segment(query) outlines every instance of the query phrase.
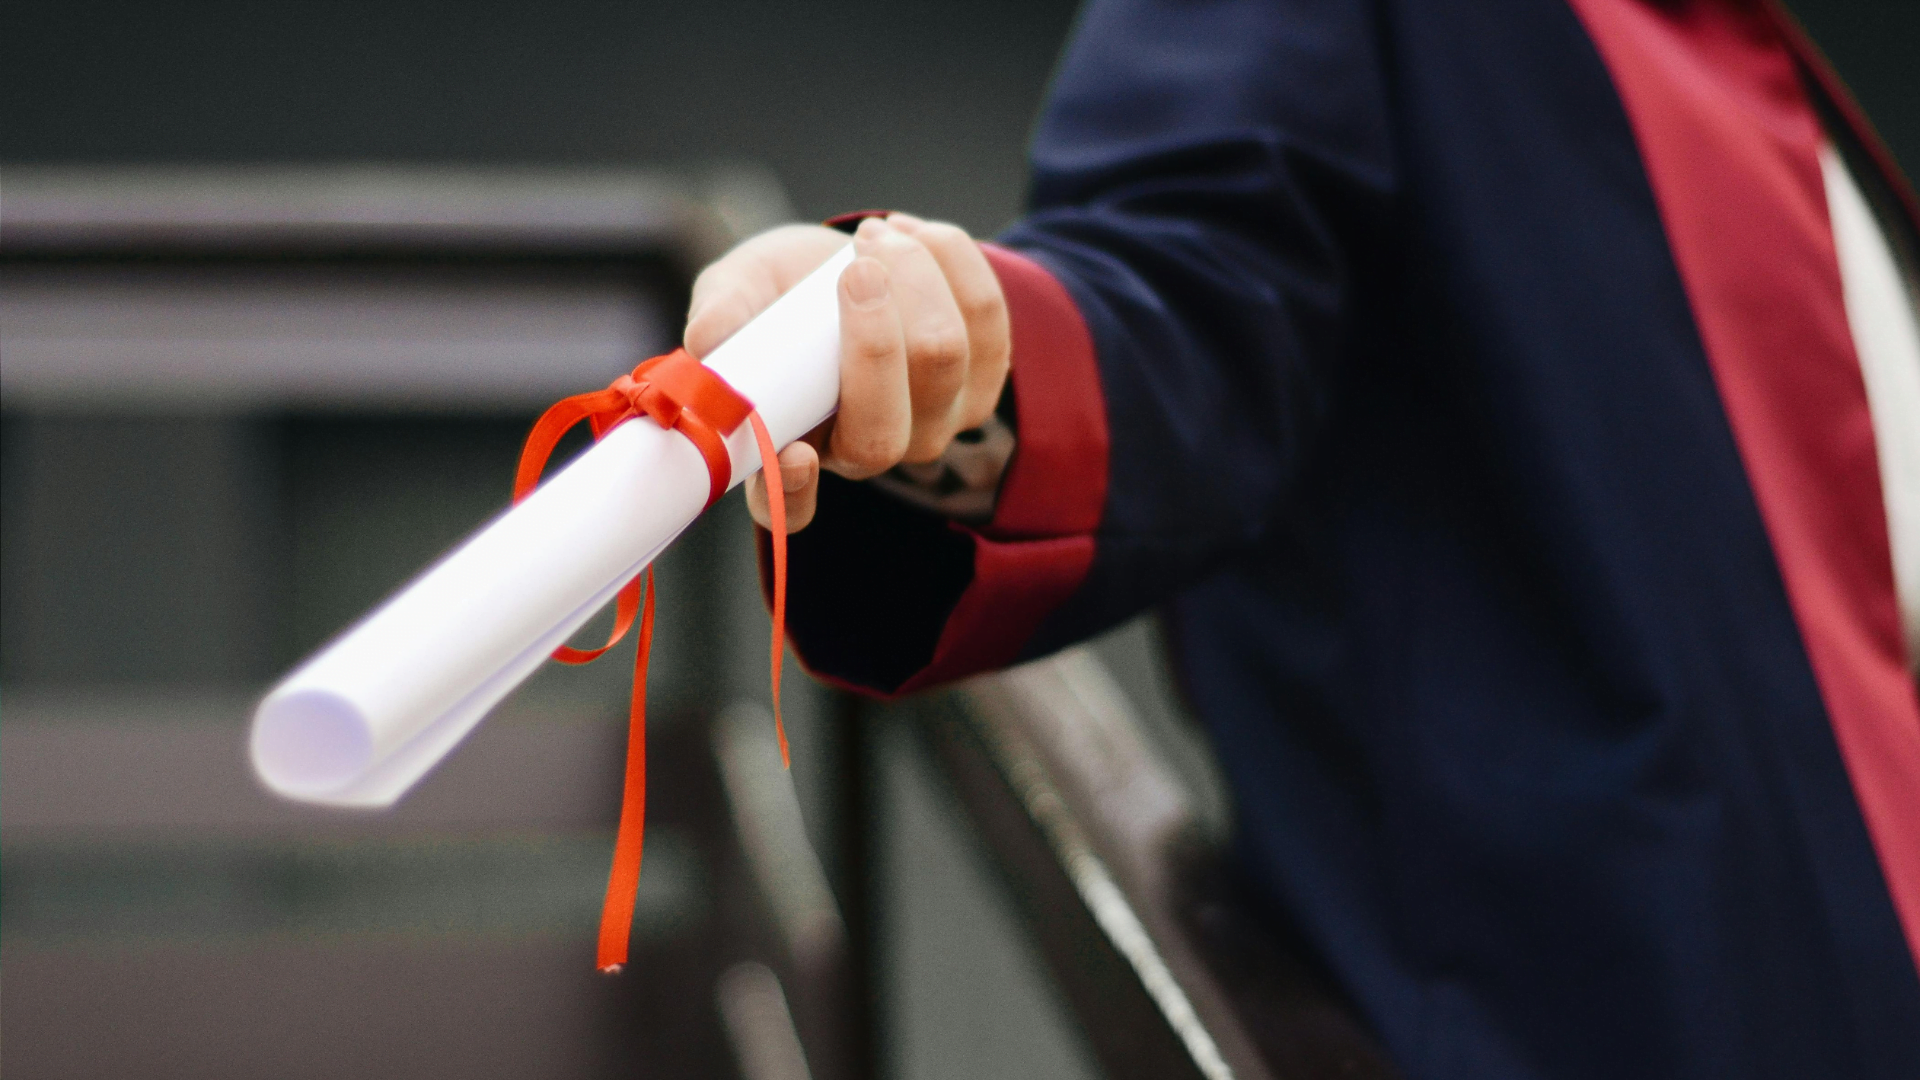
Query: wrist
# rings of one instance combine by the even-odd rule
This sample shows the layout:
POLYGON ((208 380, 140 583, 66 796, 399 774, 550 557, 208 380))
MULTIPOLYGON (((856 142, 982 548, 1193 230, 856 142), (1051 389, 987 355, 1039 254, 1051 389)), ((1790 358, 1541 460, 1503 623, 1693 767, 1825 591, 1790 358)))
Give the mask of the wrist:
MULTIPOLYGON (((1003 407, 978 427, 957 433, 939 458, 931 462, 899 465, 869 481, 877 488, 903 501, 966 524, 983 525, 992 519, 998 493, 1017 444, 1014 428, 1004 416, 1007 411, 1003 407)), ((1002 391, 1002 405, 1011 399, 1010 391, 1002 391)))

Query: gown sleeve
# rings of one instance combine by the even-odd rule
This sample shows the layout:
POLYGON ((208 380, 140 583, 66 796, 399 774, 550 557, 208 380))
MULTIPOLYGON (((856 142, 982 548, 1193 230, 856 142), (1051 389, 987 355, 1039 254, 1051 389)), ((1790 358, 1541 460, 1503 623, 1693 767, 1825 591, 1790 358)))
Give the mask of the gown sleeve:
POLYGON ((1285 506, 1288 487, 1321 421, 1352 322, 1357 256, 1392 215, 1394 182, 1379 33, 1365 3, 1294 0, 1097 0, 1082 14, 1034 138, 1029 212, 987 249, 1008 298, 1012 323, 1011 404, 1017 443, 989 523, 969 525, 944 519, 864 485, 824 476, 815 523, 791 538, 788 628, 801 660, 821 678, 873 694, 900 694, 1045 654, 1117 624, 1253 548, 1285 506))

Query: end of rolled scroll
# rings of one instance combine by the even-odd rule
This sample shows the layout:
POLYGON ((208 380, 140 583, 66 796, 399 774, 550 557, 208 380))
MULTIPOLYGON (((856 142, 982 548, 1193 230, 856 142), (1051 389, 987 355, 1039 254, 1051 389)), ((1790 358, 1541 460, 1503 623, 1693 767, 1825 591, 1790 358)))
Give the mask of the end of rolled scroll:
POLYGON ((256 711, 250 742, 251 760, 257 776, 268 789, 282 796, 306 801, 323 800, 330 793, 339 791, 366 772, 372 761, 373 738, 358 710, 336 695, 321 690, 305 689, 268 695, 256 711))

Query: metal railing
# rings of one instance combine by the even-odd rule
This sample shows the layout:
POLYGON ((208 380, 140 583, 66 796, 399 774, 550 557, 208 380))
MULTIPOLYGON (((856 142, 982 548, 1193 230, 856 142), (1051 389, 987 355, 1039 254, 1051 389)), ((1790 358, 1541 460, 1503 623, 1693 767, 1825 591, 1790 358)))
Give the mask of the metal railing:
POLYGON ((925 729, 962 802, 992 849, 1038 946, 1109 1077, 1312 1080, 1324 1077, 1387 1077, 1392 1071, 1350 1007, 1275 930, 1272 912, 1260 912, 1233 886, 1220 850, 1203 824, 1198 793, 1183 779, 1092 648, 1083 647, 962 685, 951 702, 931 715, 925 729))

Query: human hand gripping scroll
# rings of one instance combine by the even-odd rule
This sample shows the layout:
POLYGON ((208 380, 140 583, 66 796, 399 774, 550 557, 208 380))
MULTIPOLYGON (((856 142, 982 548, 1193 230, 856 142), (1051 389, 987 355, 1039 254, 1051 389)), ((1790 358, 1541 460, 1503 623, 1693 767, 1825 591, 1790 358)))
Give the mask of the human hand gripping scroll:
MULTIPOLYGON (((805 527, 814 517, 821 468, 856 481, 876 477, 901 464, 914 465, 939 461, 958 433, 978 428, 992 417, 1007 378, 1010 358, 1009 318, 1004 293, 978 243, 959 227, 897 213, 862 220, 853 238, 856 257, 840 277, 837 290, 841 335, 841 378, 838 414, 778 455, 789 533, 805 527)), ((776 229, 747 240, 702 272, 694 284, 684 342, 695 357, 706 355, 847 243, 844 233, 825 227, 795 225, 776 229)), ((762 474, 746 483, 749 509, 758 525, 772 527, 762 474)))

